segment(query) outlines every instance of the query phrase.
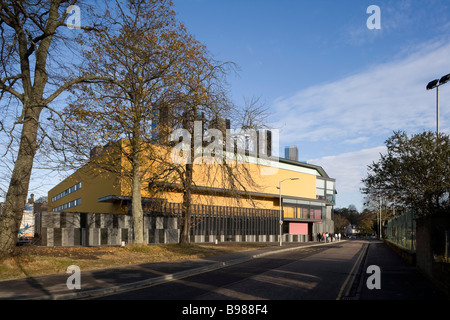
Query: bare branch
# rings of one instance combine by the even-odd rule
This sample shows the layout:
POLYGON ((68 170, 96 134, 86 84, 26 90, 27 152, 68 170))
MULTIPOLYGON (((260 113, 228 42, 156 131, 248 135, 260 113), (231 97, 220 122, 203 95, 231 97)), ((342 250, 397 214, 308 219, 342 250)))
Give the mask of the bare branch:
POLYGON ((44 105, 48 105, 62 93, 66 91, 75 85, 81 83, 92 83, 107 82, 111 82, 113 81, 109 78, 102 77, 96 76, 83 76, 71 80, 66 82, 62 85, 56 90, 48 97, 44 99, 43 103, 44 105))

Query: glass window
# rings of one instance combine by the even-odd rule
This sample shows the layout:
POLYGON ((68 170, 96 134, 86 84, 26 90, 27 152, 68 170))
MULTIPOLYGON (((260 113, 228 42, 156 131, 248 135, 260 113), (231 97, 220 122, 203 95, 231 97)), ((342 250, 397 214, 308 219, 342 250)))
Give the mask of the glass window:
POLYGON ((291 206, 284 206, 284 217, 287 218, 296 218, 296 208, 291 206))
POLYGON ((57 207, 52 210, 52 211, 56 212, 67 209, 81 205, 81 199, 77 199, 77 200, 72 201, 57 207))
POLYGON ((312 210, 314 210, 314 219, 321 219, 322 217, 322 210, 320 208, 316 208, 312 210))
POLYGON ((300 209, 302 209, 302 218, 305 219, 309 219, 309 209, 304 207, 300 209))
POLYGON ((319 188, 325 188, 325 180, 320 179, 316 179, 316 187, 319 188))
POLYGON ((59 194, 54 197, 52 197, 52 202, 54 202, 76 191, 80 189, 81 189, 81 182, 80 182, 76 184, 76 185, 69 188, 65 190, 59 194))
POLYGON ((333 191, 334 189, 334 182, 330 181, 327 181, 327 191, 329 190, 333 191))

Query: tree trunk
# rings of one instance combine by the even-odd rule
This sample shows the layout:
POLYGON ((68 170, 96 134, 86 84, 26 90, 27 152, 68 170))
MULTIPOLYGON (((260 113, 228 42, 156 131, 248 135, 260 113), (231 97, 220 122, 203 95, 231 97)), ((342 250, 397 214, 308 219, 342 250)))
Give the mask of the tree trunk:
POLYGON ((134 243, 140 245, 145 244, 144 239, 144 220, 142 204, 141 187, 140 174, 139 167, 140 169, 139 158, 139 154, 136 152, 133 156, 133 161, 132 165, 133 169, 132 184, 132 213, 134 233, 134 243))
POLYGON ((184 186, 183 200, 182 211, 182 227, 183 225, 180 241, 180 245, 189 245, 190 243, 191 216, 191 190, 192 186, 193 166, 192 164, 188 163, 186 166, 184 186))
POLYGON ((37 144, 38 120, 41 108, 24 107, 27 111, 23 120, 23 125, 18 155, 15 164, 5 201, 0 217, 0 250, 0 255, 5 256, 13 255, 16 244, 22 218, 26 203, 34 158, 37 150, 37 144))

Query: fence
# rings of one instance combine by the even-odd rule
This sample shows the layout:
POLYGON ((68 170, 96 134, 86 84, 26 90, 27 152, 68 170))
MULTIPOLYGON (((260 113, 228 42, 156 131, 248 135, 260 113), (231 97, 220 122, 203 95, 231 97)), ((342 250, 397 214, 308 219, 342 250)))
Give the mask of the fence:
POLYGON ((415 251, 416 247, 416 224, 414 212, 411 211, 395 217, 388 221, 387 228, 387 239, 404 248, 411 251, 415 251))
MULTIPOLYGON (((191 233, 192 241, 215 241, 211 238, 222 240, 244 241, 248 238, 260 238, 260 236, 273 235, 278 235, 279 217, 279 210, 249 208, 231 207, 193 204, 191 207, 192 218, 191 219, 191 233)), ((162 208, 163 214, 169 214, 173 216, 181 217, 181 204, 173 203, 165 203, 162 208)))
POLYGON ((446 230, 445 233, 445 243, 444 258, 447 263, 450 263, 450 230, 446 230))

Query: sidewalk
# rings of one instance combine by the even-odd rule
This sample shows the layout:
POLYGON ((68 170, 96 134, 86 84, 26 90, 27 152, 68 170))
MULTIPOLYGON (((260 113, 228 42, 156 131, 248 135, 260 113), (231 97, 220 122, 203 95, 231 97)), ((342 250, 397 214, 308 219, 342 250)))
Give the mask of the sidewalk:
POLYGON ((311 243, 284 243, 282 247, 277 246, 269 247, 200 259, 173 262, 153 263, 107 269, 87 271, 81 270, 81 290, 69 290, 66 283, 71 274, 61 274, 13 280, 0 281, 0 300, 64 300, 88 298, 165 282, 243 262, 259 257, 284 251, 313 246, 335 244, 335 242, 324 244, 326 243, 309 242, 311 243))
POLYGON ((449 299, 418 271, 415 266, 410 266, 381 241, 372 241, 369 246, 364 264, 361 271, 360 280, 356 296, 357 300, 386 300, 390 301, 409 300, 415 300, 440 301, 449 299), (381 288, 370 290, 367 286, 367 281, 372 272, 366 273, 368 267, 374 265, 380 267, 380 278, 381 288))

